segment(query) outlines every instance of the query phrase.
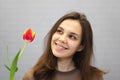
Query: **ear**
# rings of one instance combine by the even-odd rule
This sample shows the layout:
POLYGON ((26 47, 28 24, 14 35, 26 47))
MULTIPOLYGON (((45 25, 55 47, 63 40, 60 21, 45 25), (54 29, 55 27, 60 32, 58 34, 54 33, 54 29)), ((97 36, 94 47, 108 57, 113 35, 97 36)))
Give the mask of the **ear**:
POLYGON ((78 52, 83 50, 84 48, 84 46, 82 45, 80 45, 77 50, 78 52))

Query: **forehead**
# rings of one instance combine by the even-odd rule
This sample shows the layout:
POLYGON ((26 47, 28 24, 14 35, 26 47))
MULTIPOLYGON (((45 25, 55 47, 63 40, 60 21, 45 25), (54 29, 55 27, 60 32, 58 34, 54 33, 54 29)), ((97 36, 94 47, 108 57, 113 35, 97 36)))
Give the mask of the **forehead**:
POLYGON ((79 21, 77 20, 69 19, 64 20, 63 22, 60 22, 62 23, 58 26, 61 27, 65 30, 69 32, 71 32, 75 33, 79 35, 82 33, 82 28, 79 21))

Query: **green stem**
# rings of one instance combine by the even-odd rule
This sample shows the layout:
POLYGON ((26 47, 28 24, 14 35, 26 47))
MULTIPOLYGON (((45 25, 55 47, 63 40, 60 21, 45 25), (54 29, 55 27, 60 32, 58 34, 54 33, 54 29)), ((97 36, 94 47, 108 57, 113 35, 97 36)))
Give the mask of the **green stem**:
POLYGON ((20 52, 18 59, 19 60, 23 53, 23 52, 28 44, 30 42, 26 41, 25 42, 25 43, 23 47, 20 52))
POLYGON ((14 80, 14 75, 10 75, 10 80, 14 80))

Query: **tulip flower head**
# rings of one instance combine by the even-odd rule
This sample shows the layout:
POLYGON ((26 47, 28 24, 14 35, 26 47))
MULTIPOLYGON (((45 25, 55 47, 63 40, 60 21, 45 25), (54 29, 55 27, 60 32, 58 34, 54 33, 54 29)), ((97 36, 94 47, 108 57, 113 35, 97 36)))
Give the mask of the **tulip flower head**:
POLYGON ((32 31, 32 28, 28 28, 30 29, 25 30, 23 35, 23 39, 27 41, 32 42, 34 40, 35 36, 35 32, 32 31))

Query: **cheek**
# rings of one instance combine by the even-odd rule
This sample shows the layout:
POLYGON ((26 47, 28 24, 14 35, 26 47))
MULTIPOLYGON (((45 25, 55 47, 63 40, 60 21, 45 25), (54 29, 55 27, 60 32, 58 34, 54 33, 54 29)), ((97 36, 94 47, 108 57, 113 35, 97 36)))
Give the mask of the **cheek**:
POLYGON ((53 33, 52 40, 53 41, 57 39, 57 36, 54 34, 53 33))
POLYGON ((54 41, 58 40, 58 36, 55 34, 53 34, 51 42, 51 46, 54 42, 54 41))
POLYGON ((69 45, 71 49, 77 50, 79 48, 80 42, 69 42, 69 45))

